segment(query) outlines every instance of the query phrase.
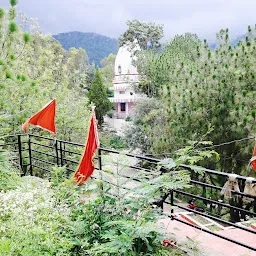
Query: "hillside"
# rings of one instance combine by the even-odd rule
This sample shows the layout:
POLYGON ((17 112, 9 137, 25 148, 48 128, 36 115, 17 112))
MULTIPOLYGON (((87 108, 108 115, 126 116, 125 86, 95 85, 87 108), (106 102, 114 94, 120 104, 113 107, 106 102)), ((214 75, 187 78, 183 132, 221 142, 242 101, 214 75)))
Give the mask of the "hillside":
POLYGON ((90 63, 94 62, 95 64, 99 66, 102 59, 106 57, 111 53, 116 54, 118 50, 118 40, 113 38, 94 33, 71 32, 67 32, 69 33, 61 33, 57 35, 52 36, 62 44, 63 48, 67 50, 72 47, 78 48, 80 47, 86 50, 87 53, 89 58, 90 63))

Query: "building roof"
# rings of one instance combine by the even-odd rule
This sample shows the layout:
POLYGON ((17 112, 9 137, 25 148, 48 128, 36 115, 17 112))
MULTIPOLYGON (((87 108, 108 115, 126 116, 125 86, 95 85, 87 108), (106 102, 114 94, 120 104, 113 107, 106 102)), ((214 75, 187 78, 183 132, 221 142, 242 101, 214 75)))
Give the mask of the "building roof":
MULTIPOLYGON (((138 74, 137 69, 136 67, 132 65, 132 52, 129 51, 127 46, 123 46, 121 47, 120 47, 116 57, 115 64, 115 75, 123 75, 132 74, 136 75, 138 74), (121 74, 120 72, 121 69, 121 74)), ((134 49, 134 50, 138 50, 139 48, 138 49, 134 49)))

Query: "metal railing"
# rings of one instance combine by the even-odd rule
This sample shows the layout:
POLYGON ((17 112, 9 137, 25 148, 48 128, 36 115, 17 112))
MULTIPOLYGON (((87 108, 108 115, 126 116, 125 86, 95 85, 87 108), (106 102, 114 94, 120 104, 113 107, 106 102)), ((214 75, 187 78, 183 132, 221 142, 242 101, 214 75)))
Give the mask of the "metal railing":
MULTIPOLYGON (((239 229, 251 233, 256 234, 256 230, 252 228, 241 225, 238 222, 249 217, 256 217, 256 197, 242 192, 232 191, 233 198, 226 202, 221 197, 220 192, 229 174, 213 170, 203 168, 199 168, 204 174, 197 173, 189 165, 181 165, 182 168, 188 170, 191 174, 191 188, 182 190, 175 189, 170 191, 155 203, 162 208, 167 205, 207 218, 219 224, 239 229), (205 211, 200 212, 194 209, 191 209, 180 203, 192 199, 197 201, 205 211), (250 202, 244 202, 243 198, 250 198, 250 202)), ((33 175, 45 177, 49 174, 51 167, 55 165, 60 166, 66 166, 67 176, 75 171, 79 163, 84 148, 83 144, 76 143, 29 134, 19 134, 10 136, 2 137, 0 146, 14 153, 12 162, 21 169, 21 175, 33 175)), ((96 158, 97 164, 95 171, 94 179, 100 179, 111 187, 114 192, 133 191, 134 186, 141 181, 137 174, 142 172, 149 173, 155 170, 160 159, 126 153, 121 153, 115 150, 100 147, 96 158), (112 172, 107 169, 114 166, 120 169, 111 173, 112 172), (110 164, 107 160, 111 154, 114 161, 110 164), (130 183, 127 187, 122 180, 130 183), (118 175, 118 183, 113 177, 118 175), (126 159, 125 164, 119 159, 126 159)), ((256 247, 234 240, 219 233, 183 220, 177 216, 176 211, 173 207, 169 212, 165 213, 172 219, 204 231, 208 233, 249 249, 256 252, 256 247)), ((247 177, 239 176, 237 178, 240 189, 242 191, 247 177)), ((252 183, 256 183, 255 179, 252 183)))

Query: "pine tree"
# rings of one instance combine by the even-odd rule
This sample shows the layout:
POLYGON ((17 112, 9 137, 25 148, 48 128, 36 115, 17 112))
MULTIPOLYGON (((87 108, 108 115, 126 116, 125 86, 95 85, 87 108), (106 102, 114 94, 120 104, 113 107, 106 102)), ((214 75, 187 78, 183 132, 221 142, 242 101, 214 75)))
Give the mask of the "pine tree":
POLYGON ((98 121, 100 126, 102 125, 104 121, 103 117, 112 107, 112 105, 108 98, 106 89, 103 83, 100 73, 98 69, 96 69, 95 77, 93 81, 92 80, 92 85, 90 90, 88 94, 89 101, 95 105, 95 107, 96 117, 98 121))

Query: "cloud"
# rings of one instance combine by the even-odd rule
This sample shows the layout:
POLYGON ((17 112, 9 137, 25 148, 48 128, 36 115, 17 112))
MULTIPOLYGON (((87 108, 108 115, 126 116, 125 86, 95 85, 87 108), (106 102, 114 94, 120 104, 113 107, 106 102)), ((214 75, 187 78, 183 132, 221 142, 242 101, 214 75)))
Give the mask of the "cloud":
MULTIPOLYGON (((71 31, 94 32, 113 37, 117 37, 126 30, 126 20, 131 19, 137 19, 148 22, 154 22, 164 24, 165 32, 165 38, 168 39, 176 34, 188 32, 197 33, 201 38, 205 38, 214 42, 216 33, 221 29, 228 27, 233 38, 246 32, 247 26, 256 23, 255 12, 256 4, 256 0, 178 0, 160 0, 156 1, 142 0, 96 0, 92 1, 86 0, 20 0, 18 8, 31 17, 37 17, 42 28, 45 32, 54 34, 58 33, 71 31)), ((8 0, 0 0, 0 6, 8 7, 8 0)))

